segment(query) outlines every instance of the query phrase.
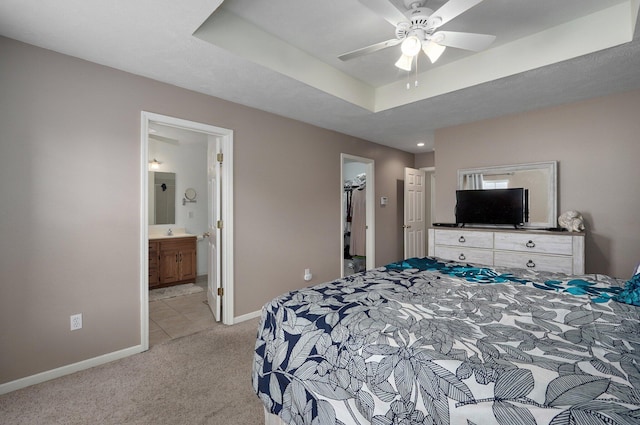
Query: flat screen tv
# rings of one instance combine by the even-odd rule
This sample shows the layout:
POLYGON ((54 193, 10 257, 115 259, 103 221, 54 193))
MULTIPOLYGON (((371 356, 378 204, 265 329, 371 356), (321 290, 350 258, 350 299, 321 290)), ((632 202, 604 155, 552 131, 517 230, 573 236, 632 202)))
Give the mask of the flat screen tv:
POLYGON ((493 225, 512 225, 516 227, 523 224, 528 221, 528 190, 523 188, 511 188, 507 189, 456 190, 456 207, 455 211, 456 223, 463 226, 467 224, 474 225, 480 225, 484 224, 493 225))

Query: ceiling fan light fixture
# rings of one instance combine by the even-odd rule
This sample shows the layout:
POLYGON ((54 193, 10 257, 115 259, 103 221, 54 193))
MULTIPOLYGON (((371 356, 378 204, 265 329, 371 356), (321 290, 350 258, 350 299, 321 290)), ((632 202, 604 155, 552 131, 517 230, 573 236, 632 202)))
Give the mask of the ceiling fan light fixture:
MULTIPOLYGON (((452 20, 483 1, 484 0, 440 0, 443 4, 435 10, 424 6, 430 0, 359 0, 365 5, 381 16, 395 27, 395 38, 358 49, 338 56, 339 60, 347 60, 394 46, 401 45, 402 55, 394 65, 399 68, 411 72, 413 57, 418 58, 421 49, 432 63, 436 62, 444 52, 447 47, 477 52, 485 49, 496 39, 493 35, 470 33, 457 31, 439 30, 441 26, 452 20), (403 10, 398 3, 402 3, 407 10, 403 10)), ((420 60, 416 59, 416 69, 420 60)))
POLYGON ((432 41, 428 41, 423 47, 423 52, 430 58, 431 63, 435 63, 446 49, 446 46, 443 46, 432 41))
POLYGON ((420 40, 417 36, 413 35, 408 37, 402 42, 401 46, 401 50, 404 55, 413 57, 417 55, 422 48, 422 44, 420 40))
POLYGON ((414 56, 405 55, 404 52, 402 55, 395 64, 395 66, 403 70, 407 71, 411 71, 412 64, 414 56))

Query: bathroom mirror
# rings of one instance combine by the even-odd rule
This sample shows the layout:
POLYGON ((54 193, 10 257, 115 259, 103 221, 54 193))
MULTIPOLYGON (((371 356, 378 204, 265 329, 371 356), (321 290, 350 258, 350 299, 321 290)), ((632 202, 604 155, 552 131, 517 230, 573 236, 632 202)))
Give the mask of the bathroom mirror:
POLYGON ((176 178, 175 173, 165 172, 157 172, 149 171, 149 224, 175 224, 176 184, 176 178))
POLYGON ((535 228, 557 227, 557 161, 500 166, 485 167, 469 169, 458 169, 458 189, 486 189, 515 188, 522 187, 529 190, 529 220, 524 227, 535 228))

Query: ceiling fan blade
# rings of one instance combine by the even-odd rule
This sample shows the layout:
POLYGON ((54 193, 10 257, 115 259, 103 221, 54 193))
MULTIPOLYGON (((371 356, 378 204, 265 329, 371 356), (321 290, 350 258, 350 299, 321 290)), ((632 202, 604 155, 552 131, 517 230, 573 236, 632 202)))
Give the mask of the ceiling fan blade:
POLYGON ((497 38, 493 35, 446 31, 438 31, 431 37, 431 41, 441 45, 473 51, 480 51, 485 49, 497 38))
POLYGON ((473 7, 483 1, 481 0, 450 0, 434 12, 428 19, 427 24, 430 28, 437 28, 473 7))
POLYGON ((405 15, 402 11, 398 9, 388 0, 358 0, 363 4, 374 12, 382 17, 390 23, 395 26, 400 22, 404 22, 408 20, 405 15))
POLYGON ((378 43, 343 54, 338 57, 340 60, 345 61, 358 57, 381 50, 390 47, 395 46, 401 43, 401 40, 395 39, 392 39, 378 43))

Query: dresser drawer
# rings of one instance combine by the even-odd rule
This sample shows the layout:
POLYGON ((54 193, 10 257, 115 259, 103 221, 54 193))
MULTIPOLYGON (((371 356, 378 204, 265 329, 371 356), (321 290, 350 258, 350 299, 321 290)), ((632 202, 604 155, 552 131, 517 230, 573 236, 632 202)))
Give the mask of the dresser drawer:
POLYGON ((523 253, 515 252, 508 252, 494 251, 494 266, 512 267, 542 271, 557 272, 569 274, 573 274, 573 259, 570 257, 523 253))
POLYGON ((441 258, 453 261, 475 263, 486 265, 493 265, 493 251, 489 250, 472 248, 462 247, 461 248, 441 246, 435 246, 435 256, 441 258))
POLYGON ((475 231, 438 230, 435 230, 435 245, 442 245, 477 248, 493 248, 493 232, 475 231))
POLYGON ((505 250, 552 254, 567 255, 569 256, 573 254, 573 238, 570 236, 548 235, 516 233, 502 233, 496 232, 495 237, 495 249, 500 250, 505 250))

